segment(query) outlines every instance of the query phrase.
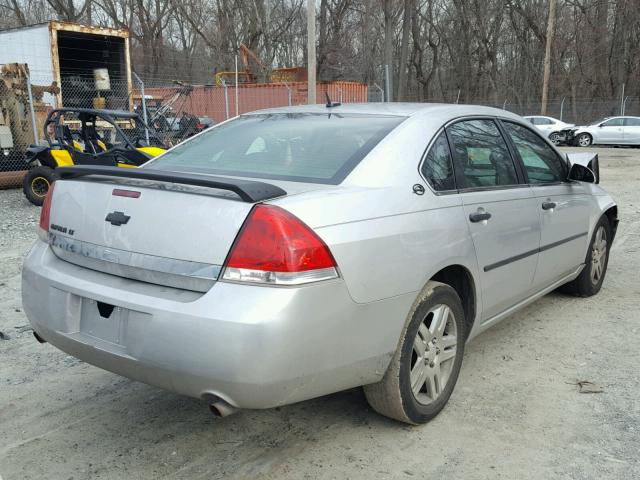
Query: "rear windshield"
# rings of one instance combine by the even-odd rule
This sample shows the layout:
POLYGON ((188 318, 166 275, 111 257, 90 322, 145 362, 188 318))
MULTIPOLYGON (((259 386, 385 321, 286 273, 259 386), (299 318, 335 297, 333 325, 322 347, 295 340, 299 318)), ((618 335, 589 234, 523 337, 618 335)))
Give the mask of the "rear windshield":
POLYGON ((317 183, 339 184, 378 142, 405 118, 397 116, 328 114, 288 113, 280 114, 250 115, 228 122, 176 147, 149 164, 147 168, 186 172, 214 174, 317 183))

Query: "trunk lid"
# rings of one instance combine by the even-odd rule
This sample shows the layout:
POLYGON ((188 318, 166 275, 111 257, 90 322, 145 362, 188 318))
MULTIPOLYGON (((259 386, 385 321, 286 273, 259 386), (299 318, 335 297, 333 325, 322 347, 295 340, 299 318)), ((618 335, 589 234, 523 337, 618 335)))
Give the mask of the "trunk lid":
POLYGON ((215 281, 238 232, 254 203, 240 201, 234 193, 197 187, 163 184, 145 181, 104 182, 91 180, 64 180, 56 182, 50 220, 49 241, 57 256, 73 263, 104 272, 153 283, 205 292, 215 281), (141 192, 138 198, 113 195, 114 189, 141 192))

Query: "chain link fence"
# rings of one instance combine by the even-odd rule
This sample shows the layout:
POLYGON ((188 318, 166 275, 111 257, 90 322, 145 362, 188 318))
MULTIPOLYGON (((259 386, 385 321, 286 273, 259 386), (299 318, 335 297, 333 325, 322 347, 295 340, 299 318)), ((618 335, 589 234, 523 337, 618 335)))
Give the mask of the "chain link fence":
MULTIPOLYGON (((16 64, 0 65, 0 188, 19 186, 29 161, 29 148, 33 145, 48 146, 50 141, 56 149, 61 141, 83 153, 98 155, 115 142, 115 134, 106 123, 96 122, 96 131, 83 132, 82 119, 71 112, 64 117, 64 128, 56 130, 50 126, 45 132, 44 126, 47 116, 54 108, 87 109, 102 109, 134 112, 149 126, 150 130, 131 128, 127 121, 117 125, 128 135, 139 144, 158 144, 172 146, 207 128, 243 113, 266 108, 306 104, 308 92, 306 82, 229 85, 230 79, 221 79, 219 84, 196 85, 164 79, 141 79, 132 72, 131 78, 100 79, 95 76, 72 75, 64 77, 59 85, 51 82, 51 72, 30 72, 16 64), (96 149, 98 140, 104 145, 96 149)), ((622 100, 591 100, 566 97, 549 101, 547 115, 575 124, 585 124, 606 116, 625 115, 640 116, 640 98, 628 97, 622 100)), ((344 103, 385 101, 385 90, 378 84, 366 85, 354 82, 318 82, 317 87, 317 102, 324 103, 328 94, 331 101, 344 103)), ((473 102, 487 105, 524 115, 540 114, 540 103, 518 103, 506 99, 499 103, 494 100, 473 102)))

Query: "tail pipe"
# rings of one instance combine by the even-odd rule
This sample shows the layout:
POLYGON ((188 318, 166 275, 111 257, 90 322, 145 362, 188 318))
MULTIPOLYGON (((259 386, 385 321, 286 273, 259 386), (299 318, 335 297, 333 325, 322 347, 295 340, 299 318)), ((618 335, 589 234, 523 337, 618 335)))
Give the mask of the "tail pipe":
POLYGON ((207 393, 202 396, 203 400, 209 404, 209 408, 212 413, 217 417, 226 417, 238 411, 238 409, 223 399, 218 396, 214 394, 207 393))

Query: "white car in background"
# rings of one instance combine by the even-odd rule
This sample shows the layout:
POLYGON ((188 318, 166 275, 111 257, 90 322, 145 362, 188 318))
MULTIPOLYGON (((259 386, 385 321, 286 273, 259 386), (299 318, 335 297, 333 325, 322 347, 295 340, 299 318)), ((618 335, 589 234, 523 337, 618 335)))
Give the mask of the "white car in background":
POLYGON ((576 126, 573 124, 569 124, 548 116, 525 116, 524 118, 530 122, 551 141, 554 145, 558 145, 562 143, 566 140, 565 135, 562 131, 565 129, 576 126))
POLYGON ((600 119, 587 126, 580 126, 571 130, 571 136, 574 144, 583 147, 587 147, 593 144, 626 145, 640 145, 640 117, 624 116, 617 116, 600 119))

